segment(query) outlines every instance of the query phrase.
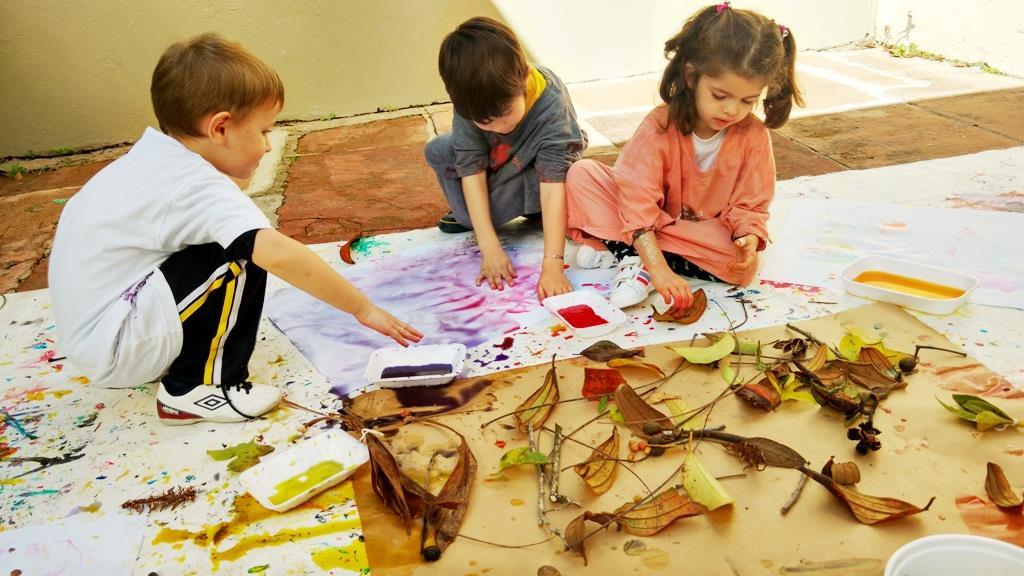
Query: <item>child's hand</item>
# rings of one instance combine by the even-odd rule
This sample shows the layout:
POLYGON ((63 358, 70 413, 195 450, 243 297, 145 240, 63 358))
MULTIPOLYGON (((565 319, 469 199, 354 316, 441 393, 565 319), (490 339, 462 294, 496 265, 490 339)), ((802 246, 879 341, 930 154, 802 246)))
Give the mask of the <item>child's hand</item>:
POLYGON ((675 315, 692 305, 692 295, 688 282, 666 266, 649 269, 653 286, 663 298, 665 303, 671 305, 665 313, 671 315, 675 315))
POLYGON ((538 300, 542 302, 547 297, 569 292, 574 289, 565 274, 562 260, 552 259, 545 258, 544 262, 542 266, 541 274, 536 287, 538 300))
POLYGON ((391 338, 402 346, 408 346, 410 342, 419 342, 422 337, 421 333, 372 303, 363 310, 353 315, 361 324, 391 338))
POLYGON ((756 267, 757 261, 757 250, 759 243, 759 238, 753 234, 748 234, 733 241, 739 250, 737 260, 728 266, 730 269, 736 272, 748 272, 752 267, 756 267))
POLYGON ((480 272, 477 277, 475 285, 479 286, 486 280, 491 288, 497 290, 503 290, 505 282, 510 286, 514 286, 514 280, 517 276, 515 269, 504 250, 499 248, 494 252, 481 251, 481 258, 480 272))

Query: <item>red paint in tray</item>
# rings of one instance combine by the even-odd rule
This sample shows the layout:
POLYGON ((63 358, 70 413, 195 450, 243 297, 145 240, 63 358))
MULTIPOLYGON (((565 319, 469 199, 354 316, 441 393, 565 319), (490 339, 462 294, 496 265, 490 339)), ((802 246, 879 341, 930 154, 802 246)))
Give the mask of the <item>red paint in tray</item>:
POLYGON ((607 324, 607 320, 595 313, 591 306, 584 304, 579 304, 558 309, 558 314, 567 322, 576 328, 586 328, 600 325, 607 324))

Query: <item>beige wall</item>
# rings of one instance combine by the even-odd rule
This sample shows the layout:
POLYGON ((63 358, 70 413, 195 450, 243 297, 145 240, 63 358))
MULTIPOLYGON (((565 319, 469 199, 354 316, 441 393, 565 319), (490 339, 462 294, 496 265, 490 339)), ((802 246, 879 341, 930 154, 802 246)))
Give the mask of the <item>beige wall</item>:
MULTIPOLYGON (((240 41, 278 70, 286 84, 287 100, 281 119, 313 119, 332 114, 341 116, 448 100, 436 72, 437 46, 445 34, 470 15, 487 15, 508 21, 521 36, 532 59, 551 67, 568 82, 657 72, 663 64, 661 46, 687 16, 706 2, 671 0, 267 0, 169 1, 107 0, 88 2, 64 0, 0 0, 0 157, 54 149, 92 147, 134 140, 152 119, 148 93, 150 74, 161 52, 171 42, 210 29, 240 41)), ((872 29, 875 0, 760 0, 733 4, 762 11, 792 28, 801 48, 821 48, 858 40, 872 29)))

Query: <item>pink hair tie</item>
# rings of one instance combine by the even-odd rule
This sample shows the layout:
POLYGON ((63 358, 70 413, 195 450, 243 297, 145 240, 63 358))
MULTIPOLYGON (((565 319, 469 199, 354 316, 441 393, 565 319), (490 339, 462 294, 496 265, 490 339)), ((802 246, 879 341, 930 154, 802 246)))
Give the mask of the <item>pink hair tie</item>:
POLYGON ((782 38, 785 39, 789 34, 789 28, 784 25, 780 24, 779 27, 782 38))
POLYGON ((726 1, 716 5, 716 14, 719 14, 725 10, 731 8, 730 1, 726 1))

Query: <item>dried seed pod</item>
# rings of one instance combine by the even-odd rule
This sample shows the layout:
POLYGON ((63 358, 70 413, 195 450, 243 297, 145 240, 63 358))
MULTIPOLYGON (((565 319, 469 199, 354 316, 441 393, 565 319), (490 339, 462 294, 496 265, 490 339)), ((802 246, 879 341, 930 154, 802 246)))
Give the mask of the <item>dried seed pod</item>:
POLYGON ((916 368, 918 361, 915 356, 907 356, 900 359, 898 363, 898 366, 901 372, 906 373, 904 374, 913 372, 916 368))
POLYGON ((840 463, 835 463, 832 468, 832 479, 838 484, 846 486, 855 484, 859 482, 861 478, 859 468, 855 462, 842 462, 840 463))
POLYGON ((653 435, 661 433, 665 429, 662 425, 657 422, 649 421, 644 423, 642 428, 644 433, 648 435, 653 435))

